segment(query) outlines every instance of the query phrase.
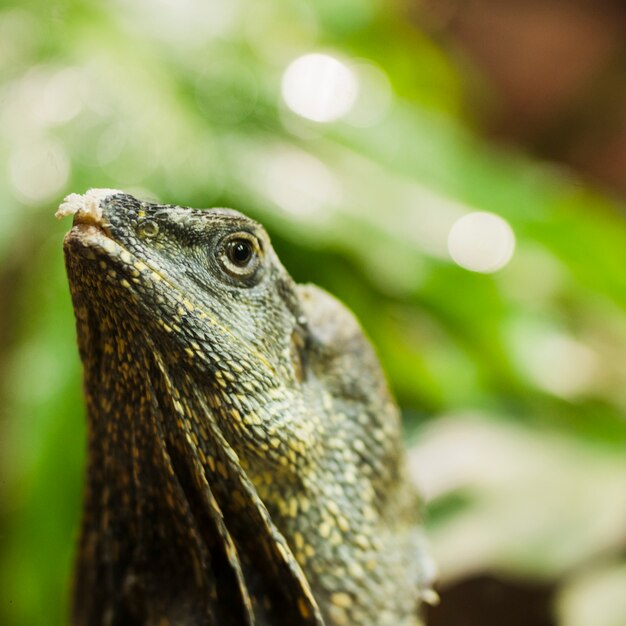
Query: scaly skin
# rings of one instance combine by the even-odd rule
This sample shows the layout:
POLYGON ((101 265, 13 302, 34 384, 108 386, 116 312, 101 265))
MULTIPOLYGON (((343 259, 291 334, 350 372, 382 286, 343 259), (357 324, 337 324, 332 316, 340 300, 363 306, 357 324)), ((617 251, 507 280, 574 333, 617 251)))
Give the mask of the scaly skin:
POLYGON ((337 301, 317 287, 295 285, 276 257, 264 228, 239 213, 225 209, 199 210, 146 203, 110 189, 62 205, 60 214, 74 214, 74 226, 65 239, 66 262, 76 317, 79 348, 84 367, 89 431, 86 495, 73 598, 74 626, 259 624, 416 625, 420 596, 428 588, 430 571, 422 546, 417 499, 405 475, 398 414, 374 354, 353 316, 337 301))

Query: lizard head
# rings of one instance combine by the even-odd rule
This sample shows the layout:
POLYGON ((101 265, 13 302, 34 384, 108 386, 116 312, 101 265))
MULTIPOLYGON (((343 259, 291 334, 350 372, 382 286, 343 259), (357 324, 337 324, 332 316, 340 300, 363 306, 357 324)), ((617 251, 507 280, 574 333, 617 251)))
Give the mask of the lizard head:
POLYGON ((291 356, 291 347, 305 323, 295 291, 295 286, 273 251, 268 235, 261 225, 236 211, 228 209, 202 210, 143 202, 116 190, 96 190, 83 195, 71 194, 61 206, 57 216, 74 214, 74 226, 65 239, 66 255, 76 270, 99 277, 102 284, 112 286, 105 296, 116 290, 115 299, 100 304, 107 308, 123 308, 126 313, 139 319, 147 332, 163 334, 182 349, 214 335, 211 348, 206 354, 207 364, 218 370, 223 359, 232 360, 235 369, 249 365, 265 370, 268 375, 288 379, 299 374, 291 356), (228 354, 219 354, 219 344, 228 346, 228 354))
POLYGON ((248 440, 256 452, 266 453, 262 440, 305 437, 306 422, 299 423, 296 408, 285 411, 285 403, 293 403, 293 390, 303 380, 306 325, 296 287, 276 256, 263 226, 232 209, 202 210, 144 202, 122 192, 106 189, 68 196, 56 216, 74 215, 74 226, 65 238, 66 259, 80 327, 80 308, 94 315, 97 323, 110 318, 110 333, 122 335, 127 327, 133 337, 120 337, 125 344, 140 341, 153 349, 171 370, 184 370, 199 379, 198 387, 211 390, 207 401, 232 435, 248 440), (288 415, 293 428, 286 424, 277 432, 270 433, 264 427, 279 415, 288 415), (236 418, 246 415, 250 422, 239 426, 236 418))

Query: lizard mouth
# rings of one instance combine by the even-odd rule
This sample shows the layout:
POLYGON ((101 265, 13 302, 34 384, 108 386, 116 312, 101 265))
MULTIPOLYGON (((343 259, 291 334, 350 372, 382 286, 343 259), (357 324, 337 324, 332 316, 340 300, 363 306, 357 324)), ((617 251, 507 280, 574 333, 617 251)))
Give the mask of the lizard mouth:
POLYGON ((69 216, 73 216, 73 224, 65 239, 66 244, 78 244, 77 248, 80 253, 88 258, 93 258, 94 249, 100 249, 109 254, 114 253, 117 246, 112 237, 107 224, 103 218, 102 204, 107 198, 124 192, 115 189, 93 188, 82 194, 72 193, 65 197, 55 214, 56 219, 62 219, 69 216))
POLYGON ((101 189, 96 188, 88 190, 85 194, 72 193, 66 196, 54 215, 58 220, 68 216, 73 216, 73 226, 72 230, 82 238, 91 238, 102 239, 102 237, 108 238, 110 234, 103 220, 103 215, 101 203, 109 197, 124 192, 114 189, 101 189))

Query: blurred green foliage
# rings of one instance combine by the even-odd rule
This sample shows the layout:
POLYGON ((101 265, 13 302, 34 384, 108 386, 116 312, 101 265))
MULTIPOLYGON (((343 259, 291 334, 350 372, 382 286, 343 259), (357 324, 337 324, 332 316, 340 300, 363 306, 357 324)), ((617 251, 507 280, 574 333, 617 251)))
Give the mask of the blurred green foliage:
MULTIPOLYGON (((606 524, 587 542, 588 520, 549 495, 569 493, 560 483, 550 492, 550 477, 525 483, 525 469, 554 453, 560 461, 545 466, 572 488, 578 459, 586 459, 581 475, 594 477, 570 498, 600 511, 604 502, 626 502, 625 490, 608 479, 625 470, 619 455, 626 441, 626 277, 626 228, 617 206, 561 170, 492 148, 474 134, 465 113, 458 74, 450 54, 406 21, 399 6, 377 0, 352 0, 281 3, 120 0, 109 3, 29 1, 0 9, 0 158, 7 175, 0 178, 0 292, 3 304, 0 314, 0 623, 14 626, 64 623, 73 545, 79 515, 84 429, 79 365, 60 243, 69 223, 54 223, 52 213, 64 194, 93 187, 117 187, 144 197, 191 206, 233 206, 267 225, 281 259, 297 280, 322 284, 352 307, 375 343, 404 413, 410 442, 445 436, 436 425, 468 411, 496 430, 501 451, 521 437, 541 447, 543 456, 510 453, 521 478, 489 492, 469 479, 470 495, 454 486, 425 489, 435 499, 431 523, 436 553, 445 555, 456 523, 469 512, 479 516, 484 534, 491 532, 496 492, 500 508, 535 520, 535 539, 521 559, 474 558, 472 567, 507 566, 530 575, 577 576, 601 552, 611 566, 602 581, 623 577, 624 536, 604 541, 606 524), (328 52, 347 63, 359 79, 360 89, 354 113, 332 124, 312 123, 288 110, 281 98, 281 76, 292 59, 312 51, 328 52), (481 274, 458 267, 448 255, 445 237, 458 216, 473 210, 490 211, 506 219, 517 236, 511 263, 495 274, 481 274), (526 567, 550 558, 541 547, 566 527, 580 550, 561 567, 526 567), (559 506, 550 525, 541 525, 547 499, 559 506), (456 506, 444 506, 447 497, 458 497, 456 506)), ((509 554, 514 530, 505 527, 498 554, 509 554)), ((436 478, 443 469, 436 462, 419 470, 436 478)), ((613 520, 626 518, 620 506, 606 509, 613 520)), ((578 586, 562 602, 581 602, 578 586)), ((452 577, 454 568, 443 558, 442 575, 452 577)), ((489 467, 489 447, 479 461, 489 467)))

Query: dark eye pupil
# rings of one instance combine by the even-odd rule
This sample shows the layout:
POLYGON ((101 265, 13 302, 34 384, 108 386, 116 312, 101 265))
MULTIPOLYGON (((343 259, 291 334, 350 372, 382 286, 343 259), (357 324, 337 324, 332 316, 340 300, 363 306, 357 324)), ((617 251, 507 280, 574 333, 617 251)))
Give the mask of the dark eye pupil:
POLYGON ((250 243, 245 241, 234 241, 229 248, 229 255, 232 262, 239 266, 243 266, 249 262, 252 256, 252 247, 250 243))

